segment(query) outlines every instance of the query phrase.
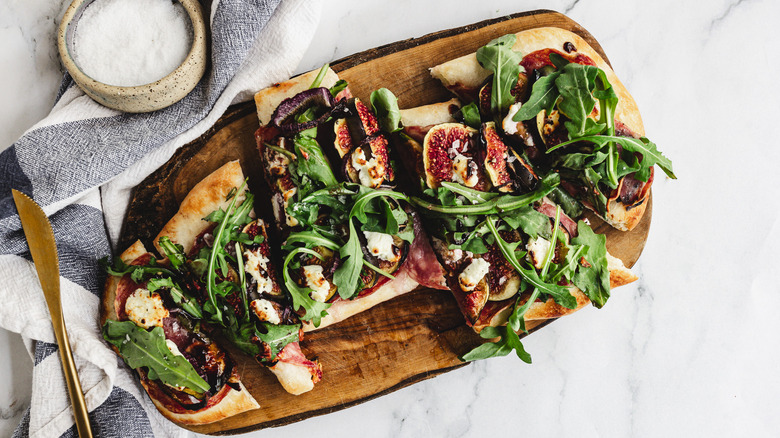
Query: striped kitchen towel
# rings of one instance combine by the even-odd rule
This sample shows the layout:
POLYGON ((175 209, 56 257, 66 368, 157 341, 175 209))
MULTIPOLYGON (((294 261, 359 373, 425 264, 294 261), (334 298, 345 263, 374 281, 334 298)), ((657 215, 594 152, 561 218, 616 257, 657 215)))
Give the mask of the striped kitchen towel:
POLYGON ((0 327, 22 334, 34 364, 31 405, 13 436, 47 437, 77 436, 50 320, 11 195, 11 188, 19 189, 41 204, 52 222, 59 252, 63 309, 95 436, 149 437, 154 436, 185 436, 189 433, 162 418, 127 367, 102 340, 98 324, 98 308, 105 276, 96 262, 104 256, 121 252, 122 248, 114 248, 132 187, 165 162, 182 145, 196 138, 213 125, 230 104, 248 100, 259 89, 291 76, 315 33, 322 5, 320 1, 294 0, 214 0, 211 12, 211 67, 196 88, 181 101, 165 109, 148 114, 126 114, 100 106, 84 94, 66 74, 57 102, 49 115, 26 133, 0 156, 0 327))

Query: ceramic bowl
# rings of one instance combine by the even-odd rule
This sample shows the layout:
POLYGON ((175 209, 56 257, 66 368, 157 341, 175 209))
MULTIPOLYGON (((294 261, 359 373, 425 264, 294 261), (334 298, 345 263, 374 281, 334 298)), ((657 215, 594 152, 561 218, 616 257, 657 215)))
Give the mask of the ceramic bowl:
POLYGON ((193 34, 192 45, 184 62, 168 75, 152 83, 135 86, 120 86, 110 85, 94 80, 83 72, 74 60, 74 37, 76 26, 84 11, 94 0, 74 0, 65 12, 58 31, 58 48, 61 59, 65 67, 78 86, 95 101, 107 107, 130 113, 140 113, 158 110, 169 106, 185 97, 197 84, 205 72, 207 61, 206 32, 202 9, 198 0, 179 0, 190 18, 193 34))

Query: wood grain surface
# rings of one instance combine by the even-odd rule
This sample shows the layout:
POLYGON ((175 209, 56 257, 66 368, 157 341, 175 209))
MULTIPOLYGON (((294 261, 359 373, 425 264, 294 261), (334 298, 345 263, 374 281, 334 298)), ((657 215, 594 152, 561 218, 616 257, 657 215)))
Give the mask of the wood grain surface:
MULTIPOLYGON (((232 351, 245 384, 262 407, 212 424, 188 428, 196 432, 210 434, 233 434, 282 425, 346 408, 465 365, 457 357, 480 343, 479 337, 468 327, 449 292, 419 289, 333 326, 307 334, 301 345, 307 357, 320 359, 325 376, 312 392, 294 397, 284 391, 271 373, 237 351, 232 351)), ((495 37, 536 27, 555 26, 578 33, 607 60, 597 41, 583 28, 563 15, 549 11, 534 11, 491 20, 395 43, 362 52, 332 63, 332 68, 348 81, 353 94, 365 101, 374 89, 385 87, 396 93, 401 109, 446 100, 452 96, 428 74, 429 67, 472 52, 495 37)), ((181 200, 197 182, 229 160, 240 159, 245 173, 250 178, 249 187, 257 195, 256 210, 260 216, 272 221, 267 190, 263 181, 253 135, 258 126, 254 105, 250 102, 233 107, 202 137, 184 146, 166 163, 136 187, 131 200, 118 247, 123 250, 138 238, 151 248, 151 240, 176 211, 181 200)), ((642 252, 649 228, 652 209, 650 204, 641 223, 631 232, 618 232, 591 215, 595 231, 606 234, 608 250, 632 267, 642 252)), ((518 360, 518 369, 527 366, 518 360)), ((538 329, 544 323, 528 326, 538 329)))

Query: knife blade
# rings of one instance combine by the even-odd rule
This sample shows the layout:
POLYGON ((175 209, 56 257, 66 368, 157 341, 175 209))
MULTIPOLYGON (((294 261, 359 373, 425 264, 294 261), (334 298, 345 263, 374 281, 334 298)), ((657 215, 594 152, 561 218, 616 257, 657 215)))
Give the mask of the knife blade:
POLYGON ((72 354, 61 307, 59 266, 58 255, 52 227, 47 217, 39 205, 26 195, 12 188, 12 193, 22 225, 51 317, 53 327, 59 351, 68 390, 73 410, 78 433, 81 438, 91 438, 92 434, 88 416, 88 412, 72 354))

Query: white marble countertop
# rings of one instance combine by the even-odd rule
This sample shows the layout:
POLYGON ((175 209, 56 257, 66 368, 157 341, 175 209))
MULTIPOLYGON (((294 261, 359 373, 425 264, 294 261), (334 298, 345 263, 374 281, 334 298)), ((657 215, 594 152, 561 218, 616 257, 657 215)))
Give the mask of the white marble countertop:
MULTIPOLYGON (((511 356, 477 363, 352 408, 287 426, 245 435, 250 437, 299 435, 380 436, 489 436, 499 434, 537 436, 776 436, 780 429, 776 403, 780 392, 780 349, 774 335, 780 331, 780 288, 772 273, 780 259, 772 248, 780 243, 780 197, 772 195, 780 154, 771 130, 780 114, 780 61, 775 51, 780 45, 774 22, 780 15, 780 3, 772 0, 691 2, 665 1, 425 1, 369 2, 341 0, 328 2, 314 41, 300 67, 302 71, 374 46, 521 11, 546 8, 564 12, 590 31, 604 47, 616 72, 639 103, 648 135, 674 162, 678 181, 658 177, 654 186, 653 225, 643 255, 634 269, 641 280, 617 290, 603 309, 588 308, 543 329, 523 341, 535 360, 530 366, 511 356)), ((62 74, 55 47, 55 28, 67 4, 62 0, 36 0, 24 2, 0 2, 0 150, 49 112, 62 74)), ((0 330, 0 436, 10 435, 30 400, 31 364, 18 335, 0 330)))

